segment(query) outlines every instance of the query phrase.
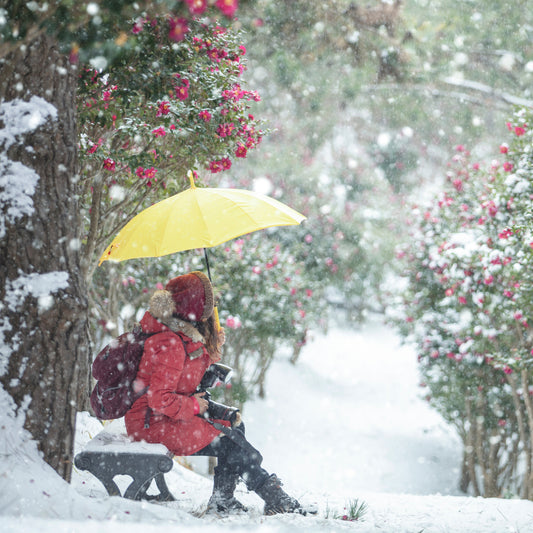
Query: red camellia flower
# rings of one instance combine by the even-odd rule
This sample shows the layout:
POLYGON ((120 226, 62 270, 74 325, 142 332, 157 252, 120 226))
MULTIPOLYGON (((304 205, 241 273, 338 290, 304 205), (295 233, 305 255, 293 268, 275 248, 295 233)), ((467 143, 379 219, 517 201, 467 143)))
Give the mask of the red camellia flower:
POLYGON ((218 161, 211 161, 209 164, 209 168, 212 173, 217 173, 221 171, 222 170, 222 166, 220 162, 218 161))
POLYGON ((164 127, 160 127, 155 129, 151 132, 157 137, 162 137, 166 135, 166 131, 165 131, 164 127))
POLYGON ((207 0, 186 0, 186 3, 189 9, 190 13, 194 15, 198 15, 204 13, 207 7, 207 0))
POLYGON ((170 106, 168 101, 164 101, 159 104, 158 109, 156 116, 157 117, 168 114, 170 110, 170 106))
POLYGON ((238 8, 238 0, 217 0, 215 4, 226 17, 232 17, 238 8))
POLYGON ((199 114, 199 118, 200 118, 206 122, 208 122, 211 120, 212 116, 207 110, 202 110, 199 114))
POLYGON ((116 167, 116 165, 115 161, 109 158, 106 158, 103 163, 104 168, 107 170, 111 171, 115 171, 116 167))
POLYGON ((176 42, 182 41, 185 37, 185 35, 189 30, 188 24, 186 19, 182 18, 175 18, 171 17, 169 21, 169 33, 168 35, 170 39, 176 42))
POLYGON ((245 158, 247 154, 247 149, 243 144, 239 144, 237 149, 235 153, 236 157, 243 158, 245 158))

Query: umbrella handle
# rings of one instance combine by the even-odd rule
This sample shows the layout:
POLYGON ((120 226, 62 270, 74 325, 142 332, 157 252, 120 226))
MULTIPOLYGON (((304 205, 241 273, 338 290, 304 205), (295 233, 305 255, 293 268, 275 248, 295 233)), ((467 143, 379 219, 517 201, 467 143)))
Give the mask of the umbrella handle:
POLYGON ((220 331, 221 328, 219 319, 218 308, 219 307, 215 306, 213 312, 214 314, 215 324, 217 331, 220 331))

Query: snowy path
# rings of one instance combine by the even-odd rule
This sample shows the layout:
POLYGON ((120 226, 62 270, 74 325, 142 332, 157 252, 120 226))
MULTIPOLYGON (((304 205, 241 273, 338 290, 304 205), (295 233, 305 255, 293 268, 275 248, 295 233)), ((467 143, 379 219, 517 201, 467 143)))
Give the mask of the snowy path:
POLYGON ((456 489, 461 458, 460 441, 436 413, 421 399, 415 356, 410 349, 399 345, 398 338, 378 323, 368 323, 359 333, 333 329, 325 336, 318 336, 303 350, 298 365, 294 367, 285 361, 276 361, 269 375, 267 385, 268 399, 254 402, 244 413, 250 439, 260 443, 266 464, 294 486, 354 497, 363 491, 424 494, 458 494, 456 489))
MULTIPOLYGON (((0 453, 0 533, 64 533, 137 533, 300 532, 305 533, 355 531, 359 533, 385 532, 390 533, 533 533, 533 502, 518 500, 482 499, 456 495, 460 448, 456 437, 418 395, 416 364, 412 350, 398 345, 398 338, 378 323, 370 323, 357 333, 331 329, 326 337, 318 336, 303 350, 300 361, 295 368, 282 358, 274 364, 268 382, 268 399, 254 401, 244 412, 249 438, 263 452, 265 468, 280 474, 287 490, 304 501, 317 502, 319 509, 317 518, 288 515, 265 517, 261 514, 262 502, 239 485, 237 496, 251 508, 247 516, 196 519, 191 513, 202 510, 211 492, 211 481, 178 465, 165 477, 178 501, 166 504, 143 503, 108 497, 99 482, 84 472, 75 472, 71 486, 64 483, 39 457, 32 442, 25 441, 19 422, 4 414, 10 410, 0 389, 0 453), (368 509, 363 521, 351 522, 335 519, 335 515, 343 515, 346 503, 356 499, 366 502, 368 509)), ((102 427, 86 414, 79 417, 78 446, 82 445, 102 427)))

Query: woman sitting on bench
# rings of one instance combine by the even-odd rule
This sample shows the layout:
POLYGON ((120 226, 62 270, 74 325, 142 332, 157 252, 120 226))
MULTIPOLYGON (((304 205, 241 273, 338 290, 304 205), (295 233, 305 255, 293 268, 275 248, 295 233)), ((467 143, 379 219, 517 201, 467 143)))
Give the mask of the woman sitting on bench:
MULTIPOLYGON (((194 272, 171 279, 164 290, 156 291, 150 301, 150 306, 141 321, 142 331, 152 334, 146 341, 134 388, 141 390, 148 386, 148 392, 139 398, 125 416, 127 432, 133 439, 163 444, 177 456, 201 455, 218 457, 218 464, 215 468, 213 493, 208 502, 207 512, 224 514, 248 510, 234 496, 237 481, 241 477, 249 490, 254 491, 265 501, 264 514, 303 512, 299 502, 284 492, 276 475, 271 475, 261 467, 262 457, 245 439, 243 425, 236 421, 234 430, 239 432, 240 441, 224 435, 202 416, 208 408, 208 402, 201 393, 195 393, 206 370, 211 364, 220 360, 221 347, 225 340, 224 331, 215 325, 213 288, 208 278, 202 272, 194 272)), ((229 426, 230 422, 218 420, 219 425, 229 426)))

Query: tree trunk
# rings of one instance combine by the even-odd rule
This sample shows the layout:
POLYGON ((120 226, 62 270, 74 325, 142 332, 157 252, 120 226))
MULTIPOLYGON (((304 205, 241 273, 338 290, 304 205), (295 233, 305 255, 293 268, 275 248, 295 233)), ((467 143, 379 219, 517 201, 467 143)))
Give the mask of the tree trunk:
POLYGON ((0 302, 0 336, 4 339, 0 351, 0 383, 14 400, 18 409, 25 409, 25 427, 33 436, 46 461, 66 480, 70 480, 77 407, 84 404, 88 394, 89 347, 86 284, 80 273, 79 255, 80 243, 77 194, 77 146, 75 101, 77 74, 51 38, 44 35, 4 56, 0 51, 0 135, 0 156, 0 261, 0 302), (7 110, 19 109, 23 102, 30 102, 29 114, 19 117, 10 125, 6 119, 7 110), (16 138, 12 138, 13 126, 24 125, 16 138), (26 204, 15 208, 22 195, 26 204), (39 112, 45 120, 39 121, 39 112))

